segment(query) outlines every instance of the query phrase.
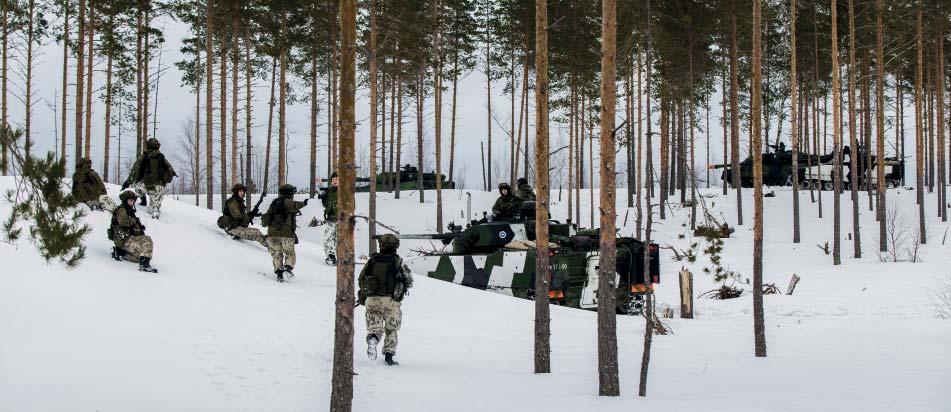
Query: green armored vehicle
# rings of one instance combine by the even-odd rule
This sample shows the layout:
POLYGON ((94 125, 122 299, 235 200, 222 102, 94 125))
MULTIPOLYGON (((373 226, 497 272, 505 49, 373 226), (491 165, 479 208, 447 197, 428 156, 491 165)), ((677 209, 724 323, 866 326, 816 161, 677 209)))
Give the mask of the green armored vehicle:
MULTIPOLYGON (((774 148, 773 152, 762 153, 763 183, 768 186, 792 186, 792 165, 793 155, 791 151, 786 149, 784 144, 770 146, 774 148)), ((740 163, 741 186, 745 188, 753 187, 752 158, 748 157, 740 163)), ((732 186, 732 168, 730 164, 717 164, 709 167, 713 169, 724 169, 721 178, 732 186)), ((798 168, 800 175, 809 163, 809 156, 801 151, 798 155, 798 168)), ((815 156, 812 163, 817 163, 815 156)))
MULTIPOLYGON (((535 220, 521 220, 518 215, 513 221, 497 222, 472 222, 465 230, 450 223, 450 234, 397 235, 403 239, 435 239, 452 246, 450 251, 429 254, 404 260, 413 273, 474 288, 527 299, 534 299, 536 250, 535 245, 535 220)), ((599 248, 599 230, 577 230, 574 224, 551 221, 550 226, 550 267, 551 279, 549 297, 553 304, 592 310, 597 308, 599 248)), ((652 283, 660 283, 658 246, 650 243, 650 282, 645 280, 644 265, 644 243, 633 238, 621 237, 617 239, 617 313, 638 314, 642 308, 643 294, 652 288, 652 283)), ((521 216, 534 216, 534 202, 523 202, 522 211, 531 210, 521 216)))

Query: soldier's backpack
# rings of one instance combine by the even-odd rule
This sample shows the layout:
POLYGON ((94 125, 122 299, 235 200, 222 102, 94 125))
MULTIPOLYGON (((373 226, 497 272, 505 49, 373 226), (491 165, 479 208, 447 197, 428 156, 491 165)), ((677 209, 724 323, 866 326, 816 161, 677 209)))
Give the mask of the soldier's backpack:
POLYGON ((227 230, 234 228, 234 220, 231 215, 230 210, 227 205, 228 203, 227 201, 224 208, 223 213, 217 220, 217 226, 222 229, 227 230))
MULTIPOLYGON (((267 211, 261 216, 261 224, 266 227, 274 226, 279 227, 288 223, 288 221, 294 216, 289 216, 286 210, 285 203, 285 198, 279 197, 270 203, 267 211)), ((290 223, 295 224, 292 220, 290 223)))
POLYGON ((401 268, 401 260, 398 255, 388 254, 376 254, 366 263, 368 279, 365 282, 367 296, 390 296, 396 301, 401 301, 406 288, 400 288, 401 280, 400 270, 401 268), (398 288, 403 291, 397 295, 398 288))

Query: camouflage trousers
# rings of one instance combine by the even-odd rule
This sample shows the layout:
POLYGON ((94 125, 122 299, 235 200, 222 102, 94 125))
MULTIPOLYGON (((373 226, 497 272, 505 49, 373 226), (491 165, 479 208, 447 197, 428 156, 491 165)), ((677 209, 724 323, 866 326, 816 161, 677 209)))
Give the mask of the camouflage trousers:
POLYGON ((112 198, 107 195, 103 195, 98 197, 98 199, 85 202, 92 210, 104 210, 108 212, 113 212, 116 207, 116 205, 112 198))
POLYGON ((393 300, 390 296, 368 296, 365 301, 366 311, 367 333, 376 335, 378 339, 385 335, 383 353, 388 354, 395 354, 398 343, 398 332, 401 326, 401 303, 393 300))
POLYGON ((148 195, 148 200, 147 213, 155 219, 159 218, 161 213, 160 209, 164 197, 165 187, 161 185, 156 185, 151 189, 147 189, 145 182, 138 182, 133 185, 134 189, 139 196, 143 196, 148 195))
POLYGON ((336 256, 337 242, 337 233, 338 225, 336 221, 331 221, 329 220, 325 222, 324 233, 324 244, 323 244, 325 253, 327 256, 332 255, 336 256))
POLYGON ((294 267, 296 263, 295 242, 295 238, 285 238, 269 237, 267 240, 267 246, 272 259, 273 266, 275 271, 282 270, 286 266, 294 267))
POLYGON ((261 231, 255 228, 239 226, 231 229, 225 233, 232 235, 242 239, 256 242, 267 248, 269 247, 265 241, 266 237, 261 233, 261 231))
POLYGON ((132 262, 138 262, 139 257, 151 258, 153 251, 153 242, 150 236, 144 235, 139 236, 134 236, 127 238, 123 249, 128 253, 123 255, 123 259, 132 262))

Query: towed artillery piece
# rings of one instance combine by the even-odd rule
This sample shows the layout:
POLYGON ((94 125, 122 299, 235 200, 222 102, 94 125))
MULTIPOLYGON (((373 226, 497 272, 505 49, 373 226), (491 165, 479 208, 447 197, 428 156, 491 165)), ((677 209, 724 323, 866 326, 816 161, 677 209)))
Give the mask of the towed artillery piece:
MULTIPOLYGON (((397 234, 400 239, 440 240, 449 250, 432 252, 404 260, 413 273, 469 287, 526 299, 534 299, 536 267, 535 221, 521 218, 525 216, 535 217, 534 202, 522 202, 519 213, 510 221, 473 221, 465 228, 449 223, 449 233, 437 234, 397 234)), ((597 309, 599 270, 599 229, 578 230, 574 224, 549 221, 550 239, 550 286, 549 297, 552 304, 591 310, 597 309)), ((649 276, 645 276, 644 259, 644 243, 631 237, 617 237, 616 278, 617 313, 638 315, 643 308, 643 295, 653 289, 653 284, 660 282, 658 245, 649 244, 649 276)))

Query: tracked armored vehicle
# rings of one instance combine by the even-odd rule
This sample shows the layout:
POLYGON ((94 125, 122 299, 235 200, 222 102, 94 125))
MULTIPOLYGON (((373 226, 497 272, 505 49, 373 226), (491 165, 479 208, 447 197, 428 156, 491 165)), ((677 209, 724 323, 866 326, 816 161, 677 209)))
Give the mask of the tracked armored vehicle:
MULTIPOLYGON (((426 239, 442 241, 445 250, 426 253, 421 256, 404 259, 413 273, 469 287, 527 299, 534 299, 536 270, 535 221, 521 219, 517 216, 512 221, 472 222, 464 229, 450 223, 450 232, 443 234, 399 234, 401 239, 426 239)), ((599 230, 578 230, 574 224, 550 221, 550 274, 551 278, 549 296, 552 304, 591 310, 597 309, 599 270, 599 230)), ((637 314, 641 312, 644 293, 660 282, 658 245, 649 244, 650 264, 650 275, 645 278, 644 263, 644 243, 633 238, 619 237, 617 241, 617 256, 616 289, 618 313, 637 314)), ((520 216, 534 216, 534 202, 523 202, 520 216)))

